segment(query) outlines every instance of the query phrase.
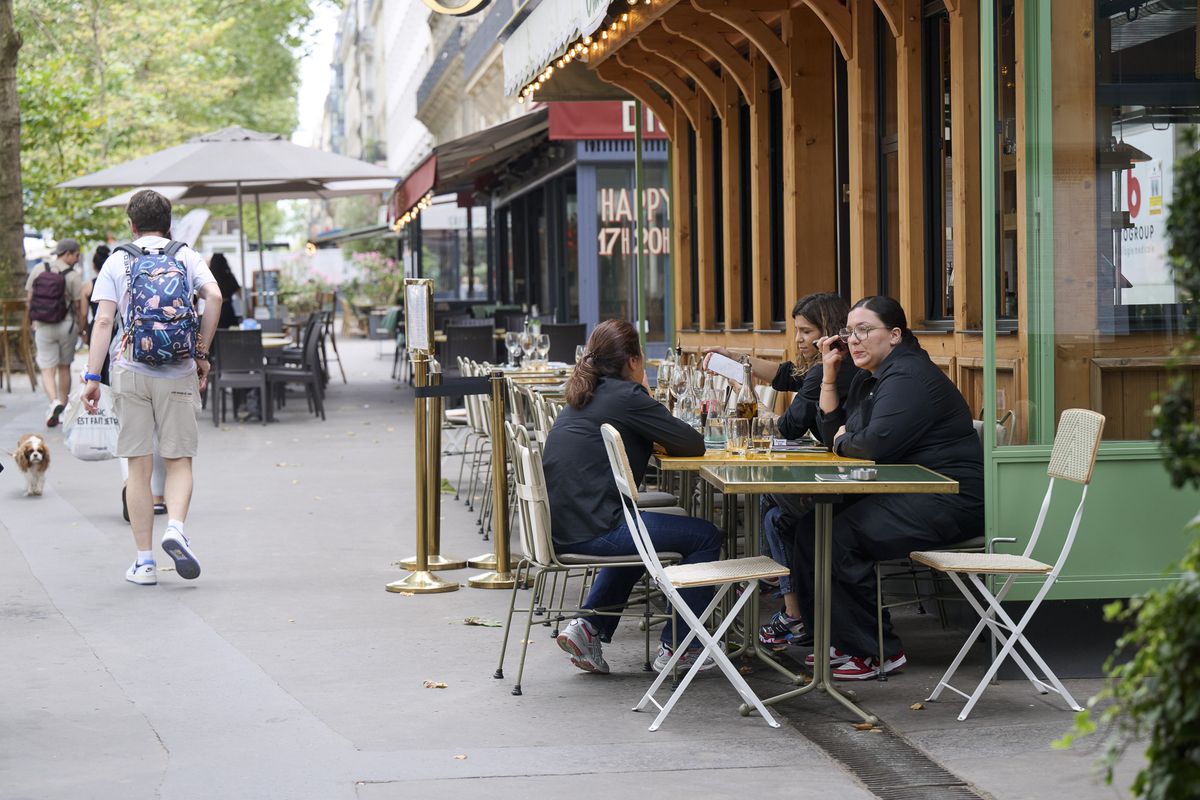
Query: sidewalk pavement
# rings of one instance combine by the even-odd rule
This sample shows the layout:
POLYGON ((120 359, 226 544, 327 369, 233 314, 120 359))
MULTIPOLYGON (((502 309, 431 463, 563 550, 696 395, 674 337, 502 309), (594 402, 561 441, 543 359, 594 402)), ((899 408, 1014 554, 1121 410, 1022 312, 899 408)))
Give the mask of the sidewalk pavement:
MULTIPOLYGON (((302 397, 294 395, 274 425, 229 422, 216 429, 205 411, 187 531, 204 569, 198 581, 181 580, 161 553, 159 585, 133 586, 122 579, 135 551, 120 512, 120 474, 116 462, 84 463, 68 456, 58 431, 48 431, 53 457, 44 497, 28 498, 8 452, 22 433, 44 431, 44 399, 21 388, 0 397, 0 614, 0 798, 282 798, 521 797, 541 790, 582 800, 653 790, 696 797, 874 797, 853 775, 802 734, 806 726, 850 723, 827 699, 807 697, 779 706, 780 730, 737 714, 737 696, 715 672, 698 678, 659 732, 647 732, 652 716, 629 711, 651 678, 641 670, 641 638, 631 623, 605 651, 615 674, 595 677, 572 669, 543 626, 533 628, 522 697, 510 695, 521 633, 512 636, 505 680, 492 679, 503 629, 463 625, 468 615, 503 620, 510 593, 466 588, 471 571, 444 573, 465 585, 455 593, 410 597, 384 592, 384 585, 404 574, 392 563, 414 552, 412 392, 390 380, 390 352, 380 359, 376 342, 341 340, 349 384, 330 383, 326 423, 306 413, 302 397), (424 680, 446 682, 446 689, 424 689, 424 680)), ((886 683, 864 682, 858 696, 893 730, 969 783, 984 798, 1125 797, 1095 777, 1096 750, 1052 751, 1048 744, 1070 726, 1071 714, 1014 681, 990 689, 967 723, 958 723, 955 700, 909 709, 927 695, 963 634, 942 633, 935 618, 906 615, 900 620, 912 666, 886 683)), ((443 495, 443 545, 447 554, 467 557, 487 550, 465 505, 443 495)), ((773 673, 759 667, 750 678, 762 695, 783 688, 773 673)), ((1099 688, 1097 681, 1069 681, 1081 701, 1099 688)), ((459 460, 448 458, 444 475, 456 481, 459 460)), ((1134 770, 1124 768, 1117 783, 1127 787, 1134 770)))

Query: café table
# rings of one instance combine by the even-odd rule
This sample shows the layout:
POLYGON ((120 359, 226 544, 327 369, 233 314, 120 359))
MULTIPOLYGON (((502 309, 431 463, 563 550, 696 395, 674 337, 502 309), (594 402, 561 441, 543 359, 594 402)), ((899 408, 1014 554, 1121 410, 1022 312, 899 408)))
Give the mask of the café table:
MULTIPOLYGON (((799 464, 745 464, 701 467, 699 476, 728 496, 737 494, 756 495, 764 493, 805 495, 813 498, 815 527, 814 576, 814 667, 812 680, 803 686, 762 700, 765 706, 818 690, 822 690, 866 722, 875 723, 877 718, 865 711, 835 687, 829 658, 832 567, 833 505, 847 495, 935 493, 954 494, 960 489, 957 481, 918 465, 875 465, 876 475, 872 480, 851 480, 835 477, 831 480, 820 480, 817 476, 844 476, 849 473, 837 472, 835 462, 799 464)), ((743 715, 748 715, 751 708, 743 703, 740 710, 743 715)), ((748 628, 746 634, 748 643, 756 633, 748 628)))

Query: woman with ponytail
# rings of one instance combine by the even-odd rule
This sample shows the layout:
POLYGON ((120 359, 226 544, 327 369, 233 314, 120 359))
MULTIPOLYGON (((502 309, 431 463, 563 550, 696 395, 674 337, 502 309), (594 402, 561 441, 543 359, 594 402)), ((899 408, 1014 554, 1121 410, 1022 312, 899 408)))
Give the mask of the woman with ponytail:
MULTIPOLYGON (((635 327, 625 320, 609 320, 598 324, 589 338, 584 356, 566 385, 567 406, 559 414, 547 438, 543 459, 555 548, 560 553, 637 558, 633 538, 625 522, 621 502, 611 472, 600 429, 606 422, 620 431, 636 482, 641 483, 655 443, 672 455, 697 456, 705 453, 702 434, 671 415, 647 390, 643 356, 635 327)), ((641 513, 656 550, 681 554, 683 564, 713 561, 719 557, 720 535, 717 528, 705 520, 652 512, 641 513)), ((610 641, 620 617, 585 613, 570 623, 557 638, 558 645, 571 656, 572 664, 588 672, 608 673, 609 669, 602 655, 601 641, 610 641)), ((581 609, 620 610, 644 570, 639 568, 605 568, 598 574, 581 609)), ((655 668, 660 670, 672 656, 672 645, 687 634, 665 625, 655 668)), ((712 599, 711 588, 681 590, 681 594, 698 616, 712 599)), ((679 663, 686 669, 700 652, 698 648, 683 655, 679 663)))
MULTIPOLYGON (((982 449, 968 406, 955 385, 921 347, 896 299, 875 295, 856 302, 840 335, 824 337, 817 341, 824 367, 817 421, 824 439, 838 454, 873 460, 881 464, 919 464, 959 481, 959 494, 868 495, 842 503, 834 519, 833 542, 832 653, 835 678, 847 680, 865 679, 903 667, 907 657, 884 612, 884 664, 877 663, 875 561, 905 557, 913 550, 934 550, 984 534, 982 449), (859 369, 844 400, 840 396, 836 380, 849 361, 859 369)), ((793 577, 810 631, 813 618, 813 541, 811 516, 797 529, 793 577)))

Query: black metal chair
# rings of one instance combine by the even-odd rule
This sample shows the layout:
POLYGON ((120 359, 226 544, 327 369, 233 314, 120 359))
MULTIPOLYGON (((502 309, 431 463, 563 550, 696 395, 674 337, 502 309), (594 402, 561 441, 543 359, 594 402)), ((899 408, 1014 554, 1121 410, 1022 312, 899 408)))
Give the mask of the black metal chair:
POLYGON ((485 324, 467 324, 449 325, 443 330, 446 336, 443 363, 447 365, 457 365, 459 357, 478 362, 490 362, 494 356, 494 327, 491 320, 474 321, 485 324))
POLYGON ((576 346, 586 344, 587 334, 587 327, 585 323, 542 323, 541 328, 541 333, 549 336, 550 342, 550 348, 547 358, 552 361, 557 361, 574 364, 576 346))
POLYGON ((209 379, 210 399, 214 426, 218 427, 225 418, 225 391, 254 389, 258 391, 260 420, 263 425, 271 419, 266 368, 264 364, 261 330, 217 330, 213 352, 214 364, 209 379))
POLYGON ((316 322, 307 336, 301 364, 272 366, 267 367, 267 381, 272 397, 281 409, 284 405, 286 397, 286 388, 289 383, 304 384, 309 411, 318 414, 322 420, 326 419, 323 398, 325 380, 319 353, 321 338, 319 331, 320 314, 314 314, 313 318, 316 322))
POLYGON ((526 316, 525 312, 518 309, 497 309, 494 314, 495 327, 507 331, 520 331, 523 327, 526 316))

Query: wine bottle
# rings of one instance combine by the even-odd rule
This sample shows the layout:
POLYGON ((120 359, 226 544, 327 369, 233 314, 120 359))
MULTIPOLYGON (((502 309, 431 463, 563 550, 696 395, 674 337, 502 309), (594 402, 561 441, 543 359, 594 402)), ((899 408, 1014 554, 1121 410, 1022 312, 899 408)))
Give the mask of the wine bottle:
POLYGON ((757 416, 758 408, 757 398, 753 388, 752 368, 748 357, 743 357, 743 380, 736 399, 736 417, 751 420, 757 416))

